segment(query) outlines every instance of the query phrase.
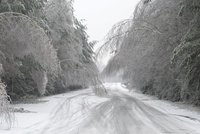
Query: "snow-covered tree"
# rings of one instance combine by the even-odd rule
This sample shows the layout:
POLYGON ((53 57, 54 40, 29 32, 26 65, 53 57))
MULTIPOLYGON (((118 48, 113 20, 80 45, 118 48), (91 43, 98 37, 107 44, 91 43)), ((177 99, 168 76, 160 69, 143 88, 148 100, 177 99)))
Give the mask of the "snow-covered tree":
MULTIPOLYGON (((0 14, 0 31, 1 35, 0 40, 0 48, 6 58, 6 59, 2 61, 5 72, 4 73, 3 80, 6 80, 6 83, 12 83, 8 85, 8 89, 9 93, 16 93, 21 91, 24 96, 28 92, 34 92, 32 91, 25 91, 28 89, 25 85, 29 86, 30 83, 26 82, 26 79, 33 79, 31 75, 34 71, 41 70, 47 73, 56 75, 58 71, 58 63, 56 50, 53 47, 50 40, 44 31, 37 23, 27 16, 19 13, 12 13, 8 12, 0 14)), ((39 85, 38 82, 35 81, 36 84, 39 85)), ((32 90, 34 90, 34 86, 32 86, 32 90)), ((37 89, 41 89, 38 86, 37 89)), ((45 77, 45 75, 41 75, 45 77)))
POLYGON ((86 87, 88 86, 92 76, 94 75, 94 72, 97 73, 97 69, 92 68, 95 70, 91 70, 85 69, 91 66, 94 66, 93 57, 92 43, 88 43, 88 36, 85 31, 85 26, 81 24, 81 22, 76 19, 73 12, 73 1, 69 0, 60 0, 56 1, 52 0, 49 0, 46 6, 45 7, 45 13, 50 30, 50 37, 52 38, 54 47, 57 49, 57 53, 59 60, 61 68, 61 72, 59 78, 57 81, 58 90, 60 89, 65 90, 69 87, 86 87))
MULTIPOLYGON (((194 44, 198 44, 198 23, 199 19, 193 19, 195 18, 199 18, 197 12, 199 12, 199 1, 197 0, 192 1, 180 0, 166 0, 152 0, 150 1, 142 0, 135 9, 131 27, 129 27, 127 36, 121 40, 122 37, 114 38, 115 42, 110 44, 115 47, 117 40, 122 41, 120 48, 116 50, 117 54, 110 60, 107 66, 103 72, 106 74, 116 72, 123 70, 123 77, 126 82, 135 87, 142 90, 143 92, 155 95, 163 99, 169 99, 175 101, 185 100, 182 96, 182 85, 177 77, 178 72, 178 68, 175 69, 171 63, 171 58, 173 57, 174 49, 176 49, 175 59, 178 59, 177 68, 181 63, 181 61, 187 63, 188 60, 185 56, 194 54, 198 54, 198 49, 195 49, 194 44), (194 41, 193 38, 197 42, 192 45, 188 45, 187 38, 188 39, 194 41), (195 24, 195 27, 191 26, 195 24), (194 49, 197 51, 192 51, 194 49)), ((184 77, 184 73, 180 73, 181 77, 184 77)), ((180 80, 184 83, 188 83, 185 80, 180 80)), ((115 33, 113 32, 113 37, 115 37, 115 33)), ((192 87, 190 82, 186 88, 190 85, 192 87)), ((193 84, 197 86, 199 84, 193 84)), ((190 68, 188 71, 191 72, 190 68)), ((196 78, 195 74, 193 77, 196 78)), ((121 25, 117 26, 120 27, 121 25)), ((189 80, 193 81, 192 79, 189 80)))
POLYGON ((186 19, 185 13, 188 11, 193 14, 193 19, 191 19, 188 29, 187 33, 183 36, 181 43, 177 47, 174 52, 174 55, 172 59, 172 63, 175 65, 175 69, 177 69, 178 80, 179 80, 181 87, 181 97, 184 101, 188 101, 195 104, 200 105, 200 77, 198 76, 200 69, 199 71, 200 64, 199 60, 200 48, 200 23, 199 25, 200 17, 200 2, 195 0, 194 0, 190 2, 186 1, 183 4, 183 8, 181 11, 181 17, 185 17, 186 19))
POLYGON ((5 84, 0 81, 0 107, 1 105, 0 110, 0 129, 1 127, 6 128, 4 127, 9 128, 13 125, 12 124, 14 117, 12 111, 13 113, 13 110, 10 104, 10 100, 9 99, 8 101, 9 97, 6 92, 6 88, 5 84))

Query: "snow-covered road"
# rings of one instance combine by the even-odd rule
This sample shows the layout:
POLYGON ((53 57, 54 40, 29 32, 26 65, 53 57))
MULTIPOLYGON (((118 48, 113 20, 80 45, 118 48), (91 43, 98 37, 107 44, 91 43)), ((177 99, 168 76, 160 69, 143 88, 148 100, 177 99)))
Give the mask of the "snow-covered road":
POLYGON ((28 111, 32 111, 32 113, 16 113, 16 122, 11 130, 0 130, 0 134, 200 134, 200 113, 197 108, 195 109, 186 105, 176 104, 164 101, 161 101, 155 98, 151 97, 135 92, 130 92, 119 83, 104 84, 108 90, 109 95, 106 97, 99 97, 95 96, 91 89, 83 90, 49 97, 45 97, 40 100, 44 103, 32 104, 26 104, 16 105, 13 107, 23 108, 28 111))

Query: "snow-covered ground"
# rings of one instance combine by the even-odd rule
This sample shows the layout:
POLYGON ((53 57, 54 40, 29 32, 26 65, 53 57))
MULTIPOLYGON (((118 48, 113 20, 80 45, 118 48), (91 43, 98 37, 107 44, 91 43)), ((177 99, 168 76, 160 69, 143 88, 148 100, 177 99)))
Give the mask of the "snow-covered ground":
POLYGON ((106 83, 105 85, 108 90, 108 97, 101 97, 95 96, 91 89, 82 90, 43 98, 40 99, 41 103, 33 104, 22 104, 14 105, 15 108, 22 108, 31 112, 25 113, 15 113, 15 122, 13 126, 10 130, 0 130, 0 134, 71 134, 144 134, 200 134, 200 112, 198 108, 192 107, 187 105, 168 102, 159 100, 154 97, 148 96, 141 94, 136 91, 129 92, 129 90, 125 88, 119 83, 106 83))

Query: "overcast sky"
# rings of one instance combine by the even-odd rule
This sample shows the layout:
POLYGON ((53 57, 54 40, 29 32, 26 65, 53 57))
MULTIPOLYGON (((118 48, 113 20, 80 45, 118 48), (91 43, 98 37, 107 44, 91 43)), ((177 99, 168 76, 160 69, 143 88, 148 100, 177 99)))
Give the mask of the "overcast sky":
POLYGON ((111 28, 113 25, 121 20, 129 18, 132 14, 136 5, 137 4, 139 0, 75 0, 74 4, 75 14, 78 18, 79 19, 86 19, 85 24, 87 24, 88 29, 87 33, 89 34, 90 38, 90 40, 96 40, 101 41, 106 34, 111 28))

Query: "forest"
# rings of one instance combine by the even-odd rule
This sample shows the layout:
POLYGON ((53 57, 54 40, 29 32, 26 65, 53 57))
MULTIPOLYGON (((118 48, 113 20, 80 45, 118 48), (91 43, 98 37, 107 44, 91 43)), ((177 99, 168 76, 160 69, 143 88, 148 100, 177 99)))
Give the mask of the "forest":
POLYGON ((28 99, 36 99, 40 96, 56 94, 87 87, 91 84, 91 80, 96 77, 98 71, 94 62, 94 54, 92 49, 95 43, 88 41, 88 36, 86 32, 86 27, 74 16, 73 1, 59 0, 2 0, 0 2, 0 75, 1 79, 0 88, 0 103, 2 107, 0 109, 0 116, 5 114, 4 112, 11 111, 8 105, 11 100, 14 103, 18 101, 24 101, 28 99))
POLYGON ((88 36, 85 31, 86 27, 74 16, 72 5, 73 1, 57 0, 48 0, 50 1, 42 0, 2 0, 0 3, 0 19, 1 25, 0 30, 1 34, 0 45, 0 51, 1 57, 0 61, 1 65, 1 81, 6 84, 6 91, 13 101, 32 97, 40 95, 49 95, 64 92, 75 89, 87 87, 89 84, 89 79, 96 75, 97 71, 93 60, 94 56, 92 49, 94 43, 88 41, 88 36), (89 76, 88 79, 84 79, 85 76, 89 76), (93 72, 88 70, 87 69, 93 70, 93 72))
POLYGON ((132 16, 115 24, 108 32, 99 48, 95 51, 95 47, 99 45, 97 41, 92 41, 87 32, 87 25, 75 15, 74 0, 0 0, 0 133, 13 134, 80 134, 103 134, 130 134, 134 132, 138 134, 162 134, 166 133, 185 134, 189 133, 194 134, 199 134, 200 116, 199 111, 196 113, 191 110, 193 108, 199 108, 200 104, 200 0, 140 0, 133 11, 132 16), (183 105, 188 110, 182 113, 179 103, 183 105), (103 61, 107 63, 105 66, 100 64, 103 61), (6 126, 6 132, 2 129, 6 126), (175 108, 171 103, 178 106, 175 108), (189 114, 188 109, 193 113, 189 114), (27 117, 30 118, 28 122, 27 117))
POLYGON ((194 0, 189 1, 185 0, 141 0, 137 6, 131 19, 125 20, 113 26, 113 27, 108 34, 104 44, 99 51, 99 58, 106 53, 110 53, 111 57, 107 65, 101 73, 103 78, 111 77, 115 77, 117 73, 121 72, 119 77, 121 77, 123 82, 130 88, 135 88, 142 91, 143 93, 156 96, 161 99, 165 99, 173 101, 180 101, 196 105, 200 105, 200 79, 199 75, 200 67, 200 57, 199 53, 200 47, 200 0, 194 0), (110 51, 105 51, 110 48, 110 51))

